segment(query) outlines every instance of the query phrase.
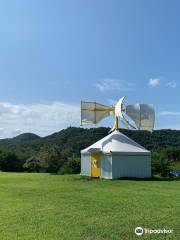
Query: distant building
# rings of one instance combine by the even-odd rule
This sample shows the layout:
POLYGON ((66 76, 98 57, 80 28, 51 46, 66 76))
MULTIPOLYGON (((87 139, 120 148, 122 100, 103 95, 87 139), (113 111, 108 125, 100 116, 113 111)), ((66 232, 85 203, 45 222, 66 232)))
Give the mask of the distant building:
POLYGON ((81 175, 94 177, 98 177, 107 179, 128 178, 147 178, 151 177, 151 153, 143 147, 125 135, 116 130, 110 134, 92 145, 81 151, 81 175))

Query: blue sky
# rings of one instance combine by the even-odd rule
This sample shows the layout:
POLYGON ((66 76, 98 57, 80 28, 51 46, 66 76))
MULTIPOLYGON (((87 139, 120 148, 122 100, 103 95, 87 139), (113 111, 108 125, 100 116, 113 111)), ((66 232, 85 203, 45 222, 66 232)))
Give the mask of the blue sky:
MULTIPOLYGON (((81 100, 97 101, 101 103, 108 104, 116 101, 122 96, 126 96, 126 103, 153 103, 156 111, 156 128, 165 128, 180 129, 180 110, 179 106, 180 98, 180 74, 179 70, 180 64, 180 19, 179 15, 180 3, 174 0, 153 0, 149 1, 139 0, 90 0, 54 0, 50 1, 42 0, 33 0, 29 1, 19 0, 7 0, 0 3, 0 84, 0 138, 9 137, 28 131, 34 132, 43 136, 62 129, 68 126, 79 126, 80 115, 79 110, 81 100)), ((103 124, 107 124, 106 120, 103 124)))

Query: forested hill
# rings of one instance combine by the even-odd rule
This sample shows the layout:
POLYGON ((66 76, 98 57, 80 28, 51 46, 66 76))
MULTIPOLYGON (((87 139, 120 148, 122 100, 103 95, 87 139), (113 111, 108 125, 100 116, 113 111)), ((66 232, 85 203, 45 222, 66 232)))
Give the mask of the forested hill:
MULTIPOLYGON (((11 150, 27 155, 32 155, 32 153, 36 153, 44 148, 49 148, 52 146, 58 146, 60 150, 67 152, 71 152, 71 154, 79 155, 80 150, 88 146, 107 135, 110 129, 102 127, 100 128, 93 128, 89 129, 70 127, 66 129, 43 138, 31 133, 22 134, 14 138, 0 140, 0 150, 4 149, 11 150)), ((151 133, 146 131, 137 131, 122 129, 119 130, 149 150, 154 151, 158 151, 163 148, 168 147, 180 147, 180 130, 156 130, 151 133)))
MULTIPOLYGON (((21 171, 37 172, 64 173, 80 173, 80 150, 85 148, 107 135, 110 129, 102 127, 98 128, 85 129, 81 128, 70 127, 66 129, 46 137, 40 137, 31 133, 24 133, 14 138, 8 139, 0 140, 0 171, 4 171, 23 172, 21 171)), ((161 156, 163 156, 165 148, 169 151, 167 147, 177 147, 175 148, 171 148, 170 153, 171 153, 170 158, 176 159, 176 160, 180 158, 180 131, 172 130, 157 130, 151 133, 144 131, 133 131, 122 129, 119 130, 146 148, 154 152, 160 152, 158 153, 153 153, 153 163, 155 159, 155 164, 153 164, 153 173, 163 174, 163 172, 167 172, 166 167, 162 167, 161 160, 161 156)), ((166 161, 166 156, 162 158, 166 161)))

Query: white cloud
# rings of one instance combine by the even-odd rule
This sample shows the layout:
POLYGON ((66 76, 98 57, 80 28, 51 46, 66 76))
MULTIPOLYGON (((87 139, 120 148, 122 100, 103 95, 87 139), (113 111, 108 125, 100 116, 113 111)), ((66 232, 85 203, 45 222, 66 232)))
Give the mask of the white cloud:
POLYGON ((155 86, 159 85, 161 79, 159 78, 150 78, 148 84, 148 85, 152 87, 157 87, 155 86))
POLYGON ((125 91, 130 91, 134 90, 134 84, 132 83, 127 82, 122 80, 107 78, 105 79, 103 79, 99 81, 99 82, 95 84, 95 87, 97 87, 99 91, 103 92, 116 90, 125 91))
POLYGON ((0 121, 1 125, 0 130, 0 138, 12 137, 25 132, 31 132, 41 135, 39 136, 44 136, 60 130, 69 126, 79 126, 80 118, 80 106, 61 102, 55 102, 47 104, 14 104, 7 102, 0 102, 0 121))
POLYGON ((176 124, 178 125, 171 124, 169 125, 161 125, 161 127, 156 128, 159 129, 167 129, 176 130, 180 130, 180 125, 176 124))
MULTIPOLYGON (((150 78, 148 82, 148 85, 152 87, 155 87, 159 85, 162 79, 162 77, 158 77, 156 78, 150 78)), ((164 82, 163 85, 167 87, 175 89, 177 86, 177 82, 175 81, 171 81, 167 82, 164 82)))
POLYGON ((166 116, 180 116, 180 112, 167 111, 163 111, 159 113, 161 114, 159 115, 166 116))
POLYGON ((177 87, 177 83, 175 81, 171 81, 167 83, 166 86, 172 88, 176 88, 177 87))

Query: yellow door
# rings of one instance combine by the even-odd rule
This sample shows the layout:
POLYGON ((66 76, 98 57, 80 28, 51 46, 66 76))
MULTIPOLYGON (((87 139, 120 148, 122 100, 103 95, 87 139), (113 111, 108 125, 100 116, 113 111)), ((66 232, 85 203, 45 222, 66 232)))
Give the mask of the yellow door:
POLYGON ((100 177, 100 153, 93 153, 91 156, 91 176, 94 177, 100 177))

